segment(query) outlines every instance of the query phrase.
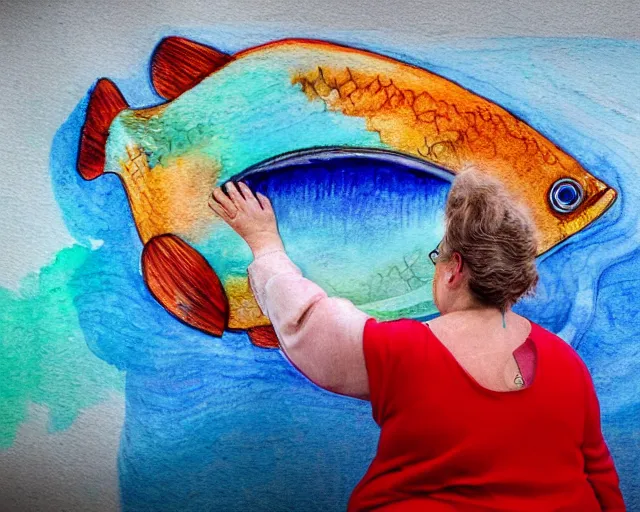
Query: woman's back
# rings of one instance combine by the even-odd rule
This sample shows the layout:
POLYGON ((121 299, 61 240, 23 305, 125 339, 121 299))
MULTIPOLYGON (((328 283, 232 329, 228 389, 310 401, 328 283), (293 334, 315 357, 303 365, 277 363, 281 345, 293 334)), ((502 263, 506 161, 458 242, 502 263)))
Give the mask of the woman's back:
MULTIPOLYGON (((488 309, 454 312, 437 318, 429 323, 429 327, 435 336, 448 350, 472 378, 482 386, 491 390, 508 392, 519 389, 533 379, 534 368, 519 368, 518 363, 523 364, 522 358, 518 358, 518 354, 526 354, 532 346, 528 341, 532 328, 530 321, 510 311, 500 318, 499 311, 488 309), (522 378, 523 373, 531 377, 525 382, 522 378)), ((535 361, 535 352, 529 357, 524 357, 524 364, 535 361)))
POLYGON ((533 324, 529 336, 536 354, 537 364, 533 383, 522 390, 509 392, 491 390, 481 385, 426 325, 410 320, 380 323, 369 319, 364 330, 364 353, 369 376, 371 401, 375 420, 382 428, 377 455, 368 472, 354 492, 349 506, 349 510, 368 510, 387 505, 390 510, 573 510, 586 512, 601 510, 599 502, 606 503, 607 493, 617 489, 617 476, 600 432, 598 405, 587 370, 573 349, 554 335, 533 324))
POLYGON ((433 322, 433 329, 412 319, 380 323, 344 299, 332 297, 305 277, 286 255, 269 201, 262 195, 259 202, 245 185, 228 187, 229 197, 216 189, 214 211, 246 239, 255 257, 248 270, 250 286, 263 313, 270 319, 285 354, 298 369, 321 388, 371 401, 374 418, 381 428, 378 452, 367 474, 354 491, 349 510, 497 510, 522 511, 573 510, 578 511, 625 510, 615 469, 600 430, 599 406, 589 373, 576 353, 558 337, 510 312, 513 305, 535 287, 538 279, 536 260, 539 249, 532 220, 499 183, 466 171, 455 178, 447 200, 444 238, 428 256, 436 267, 432 282, 433 301, 443 317, 433 322), (507 316, 504 328, 498 322, 503 311, 507 316))

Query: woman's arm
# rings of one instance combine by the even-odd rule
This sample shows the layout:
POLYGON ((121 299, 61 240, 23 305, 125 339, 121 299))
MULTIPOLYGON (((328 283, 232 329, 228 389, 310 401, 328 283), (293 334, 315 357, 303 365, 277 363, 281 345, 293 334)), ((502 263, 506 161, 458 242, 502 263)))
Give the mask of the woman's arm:
POLYGON ((214 190, 210 207, 237 232, 247 242, 255 258, 248 270, 251 287, 263 312, 271 321, 286 356, 302 373, 319 386, 337 393, 367 399, 369 394, 368 380, 363 351, 363 336, 364 324, 369 317, 346 299, 330 298, 318 285, 303 277, 301 272, 291 261, 286 254, 277 229, 275 215, 268 199, 259 193, 257 199, 245 184, 240 183, 237 189, 235 184, 227 184, 228 198, 220 188, 214 190))
POLYGON ((303 277, 299 269, 293 264, 284 251, 268 251, 256 258, 249 268, 251 287, 262 310, 271 321, 286 356, 304 375, 320 387, 337 393, 367 399, 369 394, 368 380, 363 351, 363 329, 368 316, 346 299, 330 298, 318 285, 303 277))

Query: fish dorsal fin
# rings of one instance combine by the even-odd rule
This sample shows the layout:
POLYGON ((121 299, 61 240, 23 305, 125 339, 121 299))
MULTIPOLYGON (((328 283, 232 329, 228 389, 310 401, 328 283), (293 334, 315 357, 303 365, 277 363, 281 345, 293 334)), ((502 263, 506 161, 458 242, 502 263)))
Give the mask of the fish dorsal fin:
POLYGON ((91 93, 82 130, 77 166, 78 171, 84 179, 91 180, 104 173, 106 146, 110 126, 114 118, 123 110, 127 109, 129 106, 116 85, 108 79, 101 78, 96 84, 91 93))
POLYGON ((164 234, 153 238, 146 243, 142 255, 142 271, 145 282, 155 298, 165 309, 185 323, 202 331, 218 337, 222 336, 228 322, 229 308, 227 298, 220 280, 205 258, 196 250, 176 235, 164 234))
POLYGON ((162 97, 168 100, 172 100, 193 87, 212 73, 233 59, 233 57, 208 46, 179 37, 167 37, 158 44, 151 59, 151 79, 156 92, 162 97))

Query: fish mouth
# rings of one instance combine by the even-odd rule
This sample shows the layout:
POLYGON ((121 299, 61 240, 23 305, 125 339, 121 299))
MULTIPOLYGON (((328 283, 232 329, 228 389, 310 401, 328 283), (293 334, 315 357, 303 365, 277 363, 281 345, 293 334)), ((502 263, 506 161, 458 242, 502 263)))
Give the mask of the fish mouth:
POLYGON ((291 257, 303 270, 307 276, 331 294, 345 298, 377 317, 392 319, 401 316, 422 318, 435 312, 431 295, 433 266, 427 255, 442 237, 444 212, 453 174, 422 160, 392 152, 350 148, 323 148, 307 151, 283 154, 252 167, 231 179, 244 181, 251 190, 269 197, 277 217, 279 231, 291 257))
POLYGON ((613 204, 617 198, 617 191, 610 187, 607 186, 595 194, 586 202, 585 209, 590 214, 591 220, 595 220, 604 214, 613 204))
POLYGON ((582 212, 574 218, 566 222, 564 228, 566 238, 579 231, 603 215, 615 202, 618 194, 616 190, 604 184, 603 188, 593 195, 584 203, 584 207, 582 212))
POLYGON ((383 162, 401 164, 405 171, 417 174, 422 174, 426 173, 452 183, 455 175, 449 170, 420 158, 404 153, 387 149, 331 146, 326 147, 315 147, 283 153, 258 163, 247 168, 229 180, 240 181, 249 176, 267 171, 272 172, 298 164, 305 164, 330 160, 356 158, 365 158, 383 162))

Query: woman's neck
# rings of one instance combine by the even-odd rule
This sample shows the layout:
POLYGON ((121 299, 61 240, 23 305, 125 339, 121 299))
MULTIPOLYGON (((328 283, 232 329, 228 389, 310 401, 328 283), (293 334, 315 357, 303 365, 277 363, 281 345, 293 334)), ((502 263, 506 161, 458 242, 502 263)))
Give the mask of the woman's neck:
POLYGON ((457 316, 462 323, 470 323, 475 325, 490 326, 494 328, 502 327, 502 329, 510 329, 519 326, 522 321, 528 322, 509 308, 503 311, 498 308, 475 303, 471 303, 464 307, 459 307, 449 310, 442 315, 454 320, 457 316))
POLYGON ((480 312, 488 315, 500 313, 500 308, 489 306, 479 301, 474 297, 469 294, 461 294, 450 304, 445 314, 467 311, 471 311, 480 312))

